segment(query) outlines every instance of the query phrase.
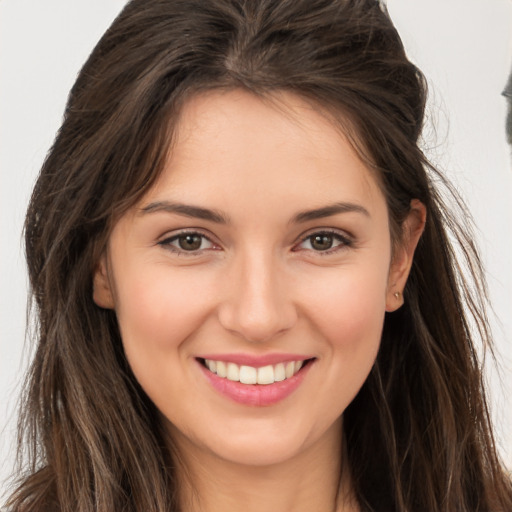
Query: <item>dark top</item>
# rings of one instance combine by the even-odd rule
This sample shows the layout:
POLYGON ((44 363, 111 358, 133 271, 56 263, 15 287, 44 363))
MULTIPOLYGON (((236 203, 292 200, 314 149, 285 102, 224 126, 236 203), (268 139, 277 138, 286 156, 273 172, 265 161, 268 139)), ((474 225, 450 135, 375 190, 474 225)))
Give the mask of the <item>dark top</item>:
POLYGON ((508 113, 506 123, 506 129, 507 139, 508 143, 512 145, 512 72, 511 72, 506 86, 504 92, 503 90, 503 95, 507 98, 508 106, 508 113))

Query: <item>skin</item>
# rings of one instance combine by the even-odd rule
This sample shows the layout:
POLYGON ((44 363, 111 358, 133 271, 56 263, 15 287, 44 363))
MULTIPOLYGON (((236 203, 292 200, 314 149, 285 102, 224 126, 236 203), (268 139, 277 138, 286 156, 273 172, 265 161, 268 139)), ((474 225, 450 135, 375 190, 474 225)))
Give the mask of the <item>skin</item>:
POLYGON ((317 109, 291 93, 275 93, 272 103, 240 90, 200 94, 185 104, 167 164, 157 183, 141 202, 117 222, 94 277, 94 300, 100 307, 115 309, 127 358, 137 379, 160 411, 172 443, 178 448, 182 467, 181 499, 185 510, 220 511, 240 510, 323 511, 357 509, 351 500, 349 468, 343 466, 342 414, 364 382, 376 358, 385 314, 401 307, 403 290, 425 219, 425 208, 416 200, 404 225, 404 241, 392 258, 386 202, 373 173, 363 164, 343 134, 317 109), (196 358, 203 353, 265 354, 283 352, 315 358, 299 388, 281 402, 265 407, 242 405, 217 392, 204 376, 196 358), (208 209, 222 217, 225 222, 195 216, 167 207, 177 203, 208 209), (199 250, 183 250, 177 237, 184 230, 202 235, 199 250), (298 214, 342 203, 347 210, 306 219, 298 214), (319 250, 311 235, 327 232, 328 250, 319 250))

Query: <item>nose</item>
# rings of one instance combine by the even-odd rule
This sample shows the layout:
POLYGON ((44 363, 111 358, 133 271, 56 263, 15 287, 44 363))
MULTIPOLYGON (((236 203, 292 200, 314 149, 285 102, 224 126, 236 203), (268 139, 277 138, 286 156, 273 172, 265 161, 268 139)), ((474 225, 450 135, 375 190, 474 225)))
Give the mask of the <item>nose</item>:
POLYGON ((238 259, 223 286, 225 298, 219 306, 218 314, 219 320, 223 327, 250 342, 266 342, 291 329, 297 320, 297 312, 294 304, 291 290, 283 268, 268 254, 252 254, 238 259))

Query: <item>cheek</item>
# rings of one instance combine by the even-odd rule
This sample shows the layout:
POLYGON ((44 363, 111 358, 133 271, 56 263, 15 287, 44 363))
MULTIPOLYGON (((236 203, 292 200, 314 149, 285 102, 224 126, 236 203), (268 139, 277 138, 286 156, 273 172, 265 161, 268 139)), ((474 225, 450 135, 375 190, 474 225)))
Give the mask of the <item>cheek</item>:
POLYGON ((386 305, 387 273, 387 267, 381 264, 377 266, 366 266, 359 269, 353 268, 344 268, 337 271, 335 275, 328 277, 321 283, 317 283, 316 291, 309 300, 309 309, 316 322, 317 328, 325 333, 328 339, 341 345, 348 345, 360 339, 380 337, 386 305))
POLYGON ((166 375, 170 371, 179 369, 180 358, 185 356, 181 351, 182 344, 198 329, 208 312, 208 298, 200 290, 203 286, 199 285, 198 279, 191 279, 188 274, 172 273, 162 265, 144 273, 127 271, 125 275, 135 277, 123 279, 120 287, 117 291, 116 311, 125 353, 132 369, 143 387, 146 380, 154 379, 156 375, 166 375))
POLYGON ((334 358, 337 364, 343 366, 344 375, 355 373, 369 371, 376 356, 380 343, 385 312, 385 303, 384 294, 379 294, 375 289, 371 291, 362 287, 358 289, 350 289, 346 295, 342 289, 337 297, 333 297, 333 301, 337 304, 336 308, 326 304, 322 331, 323 336, 328 340, 331 348, 335 355, 340 355, 339 359, 334 358))
POLYGON ((331 362, 329 366, 329 378, 325 380, 334 384, 336 396, 341 400, 343 409, 351 401, 366 379, 374 363, 380 344, 385 313, 386 302, 387 268, 381 264, 380 269, 366 267, 360 271, 353 269, 341 269, 338 276, 323 287, 324 293, 318 292, 309 302, 310 317, 314 322, 313 329, 317 332, 326 348, 326 353, 331 362), (339 383, 343 383, 343 393, 339 394, 339 383))

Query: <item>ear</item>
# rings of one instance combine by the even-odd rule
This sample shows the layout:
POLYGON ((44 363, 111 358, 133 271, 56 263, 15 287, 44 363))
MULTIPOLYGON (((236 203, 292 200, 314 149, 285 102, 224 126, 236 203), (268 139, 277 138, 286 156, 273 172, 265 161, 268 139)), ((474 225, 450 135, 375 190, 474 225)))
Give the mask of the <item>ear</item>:
POLYGON ((425 225, 427 212, 425 206, 419 200, 415 199, 411 201, 410 211, 402 226, 403 234, 403 238, 400 244, 396 249, 391 263, 386 294, 386 312, 393 312, 402 306, 404 301, 403 296, 403 292, 412 264, 415 250, 423 232, 425 225))
POLYGON ((107 257, 105 253, 103 253, 94 272, 93 279, 93 301, 100 307, 106 309, 114 309, 115 305, 114 296, 112 291, 112 287, 109 276, 107 257))

